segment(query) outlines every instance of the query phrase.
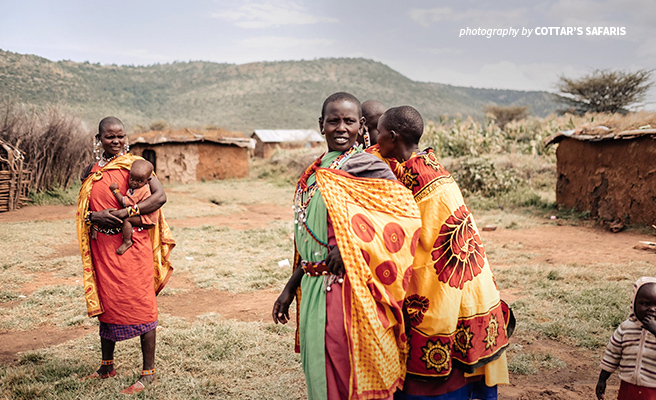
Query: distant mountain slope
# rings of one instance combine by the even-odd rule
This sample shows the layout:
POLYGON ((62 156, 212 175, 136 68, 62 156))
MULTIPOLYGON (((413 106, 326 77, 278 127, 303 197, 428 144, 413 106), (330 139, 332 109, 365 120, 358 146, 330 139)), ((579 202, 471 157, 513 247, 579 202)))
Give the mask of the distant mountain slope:
POLYGON ((55 62, 33 55, 25 55, 0 50, 0 100, 9 100, 38 105, 59 104, 75 112, 92 125, 106 115, 115 115, 124 120, 129 127, 139 124, 147 126, 154 121, 163 120, 174 126, 218 126, 247 133, 256 128, 315 128, 323 99, 335 91, 349 91, 362 100, 377 99, 389 106, 408 104, 415 106, 426 119, 435 119, 444 114, 460 114, 481 117, 483 105, 494 102, 501 105, 529 105, 533 114, 543 116, 558 108, 554 95, 544 92, 531 92, 469 88, 413 81, 381 63, 364 59, 322 59, 307 61, 262 62, 240 65, 205 62, 178 62, 170 64, 143 66, 108 66, 67 61, 55 62))

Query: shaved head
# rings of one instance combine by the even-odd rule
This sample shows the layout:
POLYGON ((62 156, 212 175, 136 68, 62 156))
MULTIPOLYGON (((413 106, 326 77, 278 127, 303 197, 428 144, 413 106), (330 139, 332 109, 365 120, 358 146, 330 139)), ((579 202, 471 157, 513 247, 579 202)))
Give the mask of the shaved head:
POLYGON ((133 162, 131 167, 130 174, 134 176, 140 177, 146 179, 153 173, 153 165, 147 160, 138 159, 133 162))
POLYGON ((386 107, 380 102, 375 100, 368 100, 362 103, 362 112, 364 117, 368 120, 374 117, 379 117, 386 111, 386 107))
POLYGON ((424 125, 423 120, 419 112, 414 108, 410 106, 401 106, 387 110, 381 120, 384 127, 391 131, 394 131, 402 137, 405 143, 410 144, 418 144, 423 133, 424 125))
POLYGON ((325 117, 325 113, 327 105, 333 102, 342 101, 346 101, 351 102, 357 105, 359 116, 358 114, 358 118, 362 116, 362 111, 360 101, 353 95, 349 93, 345 92, 338 92, 331 95, 324 101, 321 112, 321 118, 325 117))
POLYGON ((112 126, 117 125, 123 127, 123 124, 121 120, 117 118, 112 116, 109 116, 102 119, 99 124, 98 131, 98 135, 101 135, 108 126, 112 126))
MULTIPOLYGON (((386 108, 381 102, 374 100, 366 100, 362 105, 362 113, 365 118, 365 125, 367 130, 369 134, 370 144, 373 145, 377 143, 378 135, 379 134, 377 126, 380 118, 386 110, 386 108)), ((363 143, 364 139, 360 142, 363 143)))

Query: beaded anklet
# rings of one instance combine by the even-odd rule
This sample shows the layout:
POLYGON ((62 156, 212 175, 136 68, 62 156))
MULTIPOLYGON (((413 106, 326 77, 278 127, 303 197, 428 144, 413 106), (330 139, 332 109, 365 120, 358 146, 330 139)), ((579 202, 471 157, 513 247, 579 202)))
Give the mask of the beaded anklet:
POLYGON ((109 365, 113 365, 114 363, 114 359, 110 359, 112 360, 101 360, 101 365, 104 366, 109 365))
POLYGON ((156 371, 154 368, 152 369, 146 370, 142 370, 141 375, 142 376, 147 376, 154 375, 156 371))

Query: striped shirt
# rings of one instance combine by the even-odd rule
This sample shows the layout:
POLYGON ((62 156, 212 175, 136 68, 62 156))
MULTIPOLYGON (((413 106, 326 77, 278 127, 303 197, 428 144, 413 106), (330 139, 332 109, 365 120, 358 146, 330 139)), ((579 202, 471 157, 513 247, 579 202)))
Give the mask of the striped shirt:
POLYGON ((619 378, 623 381, 639 386, 652 388, 656 388, 656 337, 647 330, 642 328, 640 324, 627 319, 617 328, 610 340, 600 365, 601 369, 611 373, 619 368, 619 378))

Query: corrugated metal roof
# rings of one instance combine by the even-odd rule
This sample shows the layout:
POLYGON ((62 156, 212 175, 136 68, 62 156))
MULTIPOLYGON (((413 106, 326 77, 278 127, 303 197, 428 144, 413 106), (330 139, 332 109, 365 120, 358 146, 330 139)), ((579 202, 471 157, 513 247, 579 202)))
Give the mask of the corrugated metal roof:
POLYGON ((274 130, 260 129, 256 129, 251 137, 255 139, 256 135, 262 142, 269 143, 292 142, 324 142, 324 138, 316 130, 308 129, 303 130, 301 129, 287 129, 289 130, 282 129, 274 130))
POLYGON ((245 147, 254 148, 254 144, 252 138, 223 136, 227 134, 239 134, 239 132, 233 132, 221 130, 203 131, 194 132, 188 128, 183 130, 167 131, 153 131, 142 133, 129 135, 129 144, 143 143, 153 145, 157 144, 170 143, 208 142, 245 147))
POLYGON ((598 134, 584 134, 581 129, 564 131, 558 132, 543 140, 543 144, 547 146, 561 141, 565 138, 570 138, 582 141, 588 141, 593 142, 610 140, 633 139, 644 136, 650 136, 656 140, 656 129, 637 129, 624 131, 616 133, 604 133, 602 132, 609 129, 605 127, 595 127, 598 134))

